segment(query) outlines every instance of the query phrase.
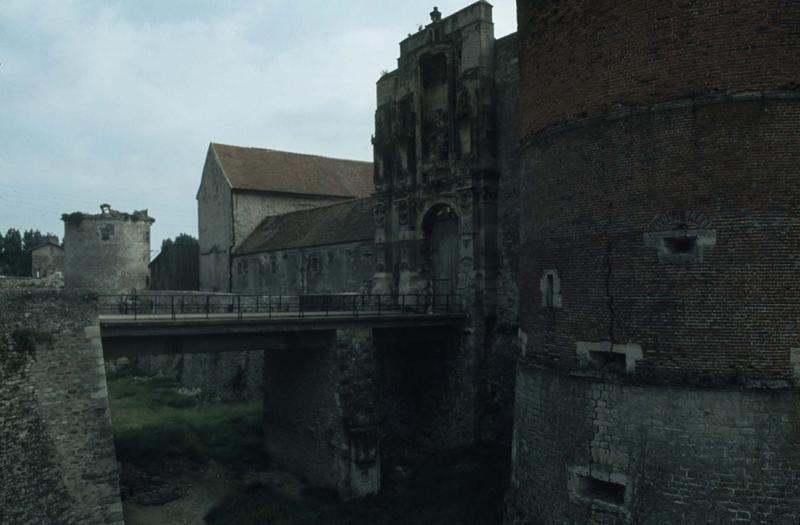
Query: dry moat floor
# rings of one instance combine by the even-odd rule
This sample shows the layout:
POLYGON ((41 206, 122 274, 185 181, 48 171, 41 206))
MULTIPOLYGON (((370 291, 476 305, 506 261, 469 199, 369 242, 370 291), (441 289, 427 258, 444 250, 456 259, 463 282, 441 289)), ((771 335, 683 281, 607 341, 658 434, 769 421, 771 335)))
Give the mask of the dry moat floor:
POLYGON ((122 372, 108 378, 117 454, 120 464, 126 525, 190 524, 235 525, 499 525, 502 521, 503 497, 508 480, 507 451, 490 445, 480 446, 447 456, 420 453, 384 462, 383 489, 379 495, 347 503, 341 503, 333 492, 313 487, 294 476, 272 467, 263 450, 260 403, 222 402, 180 390, 168 381, 122 372))

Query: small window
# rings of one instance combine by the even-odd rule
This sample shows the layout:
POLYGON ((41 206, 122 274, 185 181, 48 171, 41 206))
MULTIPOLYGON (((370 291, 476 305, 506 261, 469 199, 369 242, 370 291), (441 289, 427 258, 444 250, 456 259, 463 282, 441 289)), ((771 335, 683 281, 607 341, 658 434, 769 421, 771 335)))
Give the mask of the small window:
POLYGON ((98 228, 101 241, 107 241, 111 240, 114 236, 115 232, 115 228, 113 224, 105 224, 98 228))
POLYGON ((561 285, 557 270, 546 270, 540 280, 541 304, 547 308, 562 308, 561 285))
POLYGON ((146 242, 150 242, 150 231, 146 231, 144 235, 144 241, 146 242))
POLYGON ((311 256, 309 259, 309 272, 313 274, 318 274, 322 272, 322 264, 320 256, 311 256))
POLYGON ((663 239, 666 251, 671 255, 693 254, 695 252, 697 244, 697 237, 689 236, 683 237, 666 237, 663 239))
POLYGON ((609 504, 622 507, 625 503, 625 496, 626 486, 622 484, 599 479, 590 475, 577 475, 577 490, 579 495, 584 498, 600 501, 609 504))
POLYGON ((606 372, 619 373, 624 373, 626 370, 626 355, 623 353, 617 353, 610 351, 589 351, 589 366, 594 369, 606 372))
POLYGON ((270 261, 270 271, 272 274, 276 274, 277 272, 277 260, 274 258, 273 257, 270 261))
POLYGON ((716 230, 676 230, 644 233, 645 246, 656 249, 659 264, 673 264, 702 263, 705 251, 714 247, 716 243, 716 230))
POLYGON ((544 297, 544 302, 546 307, 553 307, 554 293, 554 276, 551 274, 547 274, 546 279, 544 297))

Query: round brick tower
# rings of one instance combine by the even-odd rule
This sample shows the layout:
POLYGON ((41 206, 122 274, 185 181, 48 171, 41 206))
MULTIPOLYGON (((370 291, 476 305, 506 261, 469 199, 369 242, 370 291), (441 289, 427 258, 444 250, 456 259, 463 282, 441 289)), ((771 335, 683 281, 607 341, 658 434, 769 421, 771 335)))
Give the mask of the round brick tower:
POLYGON ((510 523, 610 523, 797 523, 800 517, 800 335, 800 84, 800 3, 776 1, 674 2, 562 1, 519 0, 522 193, 520 287, 520 333, 525 349, 517 380, 510 523))
POLYGON ((64 242, 65 256, 64 272, 65 288, 82 288, 104 293, 130 293, 149 289, 150 228, 155 219, 148 216, 147 210, 137 211, 130 214, 113 210, 107 205, 102 205, 100 214, 95 215, 78 212, 61 216, 65 226, 64 242))

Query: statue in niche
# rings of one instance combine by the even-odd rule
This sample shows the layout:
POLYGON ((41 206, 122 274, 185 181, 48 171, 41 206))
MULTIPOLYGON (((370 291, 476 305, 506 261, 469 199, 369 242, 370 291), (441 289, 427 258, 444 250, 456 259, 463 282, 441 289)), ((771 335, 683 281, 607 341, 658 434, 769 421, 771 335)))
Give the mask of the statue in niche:
POLYGON ((432 123, 432 130, 428 136, 430 149, 429 153, 431 161, 443 161, 447 160, 449 151, 446 113, 441 109, 437 109, 435 118, 432 123))

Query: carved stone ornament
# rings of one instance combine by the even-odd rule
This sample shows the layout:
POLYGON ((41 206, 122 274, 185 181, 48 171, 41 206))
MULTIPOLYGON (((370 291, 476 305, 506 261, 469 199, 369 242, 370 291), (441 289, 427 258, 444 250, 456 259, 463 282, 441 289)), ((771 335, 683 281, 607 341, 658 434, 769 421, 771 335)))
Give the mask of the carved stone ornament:
POLYGON ((409 221, 409 206, 407 200, 402 200, 397 203, 398 222, 402 226, 406 226, 409 221))
POLYGON ((447 114, 441 109, 437 109, 435 118, 432 123, 432 130, 428 137, 430 145, 430 156, 432 161, 447 161, 449 152, 449 139, 447 127, 447 114))

